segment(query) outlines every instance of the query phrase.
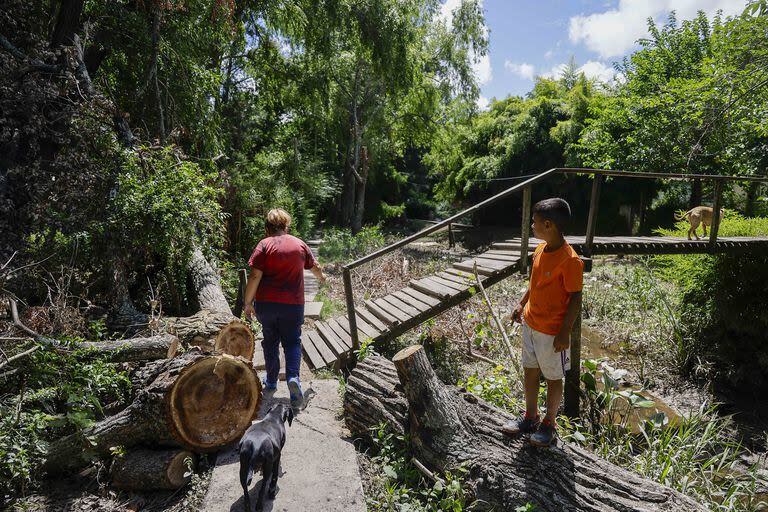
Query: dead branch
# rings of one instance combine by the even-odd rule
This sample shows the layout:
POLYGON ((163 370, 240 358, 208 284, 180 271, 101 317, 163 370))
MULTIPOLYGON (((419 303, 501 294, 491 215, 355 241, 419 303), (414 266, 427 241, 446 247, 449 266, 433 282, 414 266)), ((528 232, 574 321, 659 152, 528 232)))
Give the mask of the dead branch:
POLYGON ((6 361, 0 363, 0 369, 1 369, 15 361, 22 358, 27 356, 33 353, 40 348, 40 345, 36 345, 25 351, 15 355, 7 358, 6 361))

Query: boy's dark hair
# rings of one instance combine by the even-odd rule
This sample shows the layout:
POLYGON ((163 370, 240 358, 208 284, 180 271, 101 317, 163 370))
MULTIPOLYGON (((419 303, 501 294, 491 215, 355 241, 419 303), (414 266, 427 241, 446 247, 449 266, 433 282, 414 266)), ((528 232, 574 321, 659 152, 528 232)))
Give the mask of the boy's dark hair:
POLYGON ((563 199, 559 198, 549 198, 536 203, 533 208, 533 213, 539 215, 542 219, 551 221, 556 227, 561 234, 563 234, 571 218, 571 212, 569 204, 563 199))

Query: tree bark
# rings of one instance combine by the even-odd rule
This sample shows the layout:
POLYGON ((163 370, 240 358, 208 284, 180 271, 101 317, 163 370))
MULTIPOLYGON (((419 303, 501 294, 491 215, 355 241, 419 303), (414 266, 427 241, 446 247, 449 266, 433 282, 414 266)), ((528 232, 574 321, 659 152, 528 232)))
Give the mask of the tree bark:
POLYGON ((207 356, 196 348, 178 357, 148 364, 149 370, 142 374, 143 380, 133 379, 143 384, 132 403, 118 414, 106 418, 81 432, 56 440, 50 446, 43 468, 49 475, 74 470, 86 464, 94 456, 108 456, 112 447, 120 446, 127 448, 138 445, 171 446, 182 446, 194 452, 210 452, 239 439, 252 422, 258 412, 261 399, 261 383, 255 370, 249 362, 229 356, 207 356))
POLYGON ((193 287, 196 293, 198 309, 205 309, 216 312, 223 312, 232 315, 232 311, 222 290, 219 276, 217 272, 209 263, 205 258, 199 248, 195 247, 192 253, 190 262, 188 267, 193 287))
POLYGON ((350 431, 356 435, 369 436, 369 429, 385 422, 396 434, 403 435, 408 432, 408 404, 403 394, 396 370, 390 361, 383 357, 376 355, 372 355, 358 362, 348 379, 344 399, 345 421, 350 431))
POLYGON ((116 488, 141 491, 152 490, 173 490, 181 488, 191 480, 192 470, 195 463, 195 456, 192 452, 185 450, 158 450, 140 449, 129 453, 123 457, 117 457, 114 461, 111 468, 112 484, 116 488))
POLYGON ((150 337, 82 343, 81 346, 94 349, 101 354, 109 353, 111 361, 118 362, 130 362, 172 358, 178 353, 179 345, 179 338, 170 334, 165 334, 150 337))
POLYGON ((700 179, 693 179, 692 184, 689 202, 689 208, 693 208, 702 205, 702 184, 700 179))
POLYGON ((374 426, 389 414, 392 430, 399 431, 401 416, 405 422, 414 455, 429 467, 442 471, 463 465, 468 470, 467 482, 475 497, 477 510, 512 510, 529 502, 546 511, 704 511, 703 507, 684 495, 600 459, 580 447, 561 442, 549 449, 534 448, 525 437, 508 438, 499 429, 511 416, 462 389, 444 385, 437 378, 422 347, 417 345, 402 350, 394 357, 394 367, 382 358, 372 356, 358 364, 348 380, 345 401, 347 423, 355 433, 374 426), (409 413, 403 414, 397 399, 404 396, 409 413), (403 391, 399 393, 392 377, 395 368, 403 391))
POLYGON ((84 0, 61 0, 56 20, 56 23, 51 38, 51 45, 53 47, 72 44, 74 36, 80 25, 80 18, 83 8, 84 0))
POLYGON ((363 146, 360 151, 361 155, 361 162, 359 176, 360 180, 356 175, 355 186, 355 207, 352 225, 352 233, 356 234, 362 229, 365 201, 365 196, 369 167, 369 157, 367 147, 363 146))

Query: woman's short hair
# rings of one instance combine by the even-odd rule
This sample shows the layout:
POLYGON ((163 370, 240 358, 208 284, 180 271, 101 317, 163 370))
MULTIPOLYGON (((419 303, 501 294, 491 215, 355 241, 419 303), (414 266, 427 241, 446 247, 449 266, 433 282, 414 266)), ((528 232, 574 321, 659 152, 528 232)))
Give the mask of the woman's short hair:
POLYGON ((280 208, 276 208, 269 211, 266 216, 265 223, 266 230, 271 233, 282 230, 287 231, 290 226, 292 219, 289 213, 280 208))

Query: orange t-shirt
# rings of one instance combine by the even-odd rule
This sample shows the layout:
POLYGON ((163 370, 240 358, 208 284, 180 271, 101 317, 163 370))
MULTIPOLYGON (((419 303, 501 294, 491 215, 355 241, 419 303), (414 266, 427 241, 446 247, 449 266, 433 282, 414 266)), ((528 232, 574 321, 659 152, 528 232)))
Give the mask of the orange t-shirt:
POLYGON ((532 257, 532 265, 529 292, 529 298, 524 310, 524 317, 526 324, 536 331, 555 336, 560 331, 570 298, 570 293, 582 291, 583 271, 583 263, 572 247, 565 241, 562 246, 553 252, 544 252, 546 243, 542 243, 537 246, 532 257))

